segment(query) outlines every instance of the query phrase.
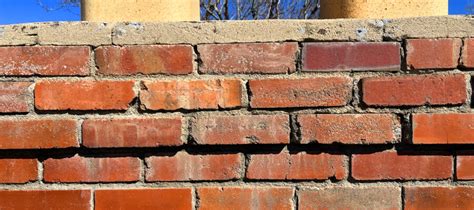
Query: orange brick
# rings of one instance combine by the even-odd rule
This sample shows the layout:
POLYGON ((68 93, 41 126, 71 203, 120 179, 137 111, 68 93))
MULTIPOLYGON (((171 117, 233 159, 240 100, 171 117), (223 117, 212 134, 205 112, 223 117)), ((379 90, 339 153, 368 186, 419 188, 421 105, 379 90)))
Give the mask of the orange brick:
POLYGON ((135 97, 135 94, 133 90, 134 82, 130 81, 67 81, 55 80, 53 81, 41 81, 36 84, 35 93, 35 107, 40 110, 126 110, 135 97))
POLYGON ((0 75, 13 76, 31 76, 36 75, 59 76, 64 76, 75 75, 82 76, 90 74, 90 48, 81 46, 34 46, 21 46, 17 47, 0 47, 0 75))
POLYGON ((204 187, 202 188, 198 188, 198 195, 200 199, 200 210, 212 210, 231 209, 235 210, 258 209, 265 209, 292 210, 294 205, 292 200, 293 196, 293 189, 289 187, 270 187, 272 188, 254 187, 250 188, 246 187, 204 187))
POLYGON ((461 39, 407 39, 407 65, 409 69, 453 69, 457 67, 462 43, 461 39))
POLYGON ((463 209, 474 209, 474 187, 441 187, 433 186, 431 187, 405 187, 404 190, 405 198, 404 202, 405 206, 405 209, 415 210, 438 209, 448 210, 463 209))
POLYGON ((184 152, 179 152, 173 156, 151 157, 146 159, 148 168, 146 175, 146 180, 150 182, 157 181, 192 181, 209 180, 213 181, 218 180, 231 180, 240 178, 243 164, 243 157, 239 154, 227 154, 205 155, 191 155, 184 152))
POLYGON ((235 80, 206 80, 184 81, 146 81, 142 83, 144 87, 140 92, 141 108, 145 110, 175 110, 184 109, 188 110, 201 109, 236 108, 242 106, 242 87, 240 80, 235 80))
POLYGON ((414 114, 412 118, 413 140, 413 144, 474 144, 474 114, 463 114, 452 113, 448 114, 414 114))
POLYGON ((468 39, 465 39, 464 42, 464 46, 462 56, 462 65, 465 67, 470 68, 474 68, 474 39, 472 38, 468 39))
POLYGON ((121 147, 148 147, 171 146, 175 146, 182 145, 181 134, 182 120, 180 116, 176 118, 127 118, 121 119, 117 118, 101 119, 89 119, 85 120, 82 126, 82 144, 87 147, 92 148, 121 147))
POLYGON ((32 209, 39 210, 65 209, 70 210, 90 210, 91 195, 91 191, 87 190, 43 190, 21 191, 0 190, 0 209, 30 210, 32 209))
POLYGON ((459 180, 474 180, 474 156, 457 156, 456 171, 456 178, 459 180))
POLYGON ((87 158, 76 156, 70 158, 56 159, 48 159, 44 161, 44 182, 62 182, 66 183, 91 182, 134 182, 139 180, 141 163, 140 165, 140 159, 131 157, 103 158, 87 158))
POLYGON ((250 104, 252 108, 279 108, 302 107, 322 107, 343 106, 347 105, 351 98, 352 92, 352 82, 350 78, 344 77, 327 77, 323 78, 295 79, 272 79, 250 80, 249 83, 250 90, 252 94, 250 98, 250 104))
POLYGON ((77 136, 77 124, 76 120, 68 119, 13 119, 11 120, 8 119, 4 120, 0 120, 0 149, 39 149, 60 148, 79 147, 77 136))
POLYGON ((96 61, 99 73, 107 75, 123 75, 146 74, 162 74, 175 75, 190 74, 193 70, 193 64, 194 60, 193 55, 193 50, 192 46, 184 45, 135 45, 133 46, 105 46, 97 48, 95 52, 96 61))
POLYGON ((28 106, 29 100, 32 100, 32 96, 28 92, 28 87, 33 83, 29 82, 0 82, 0 113, 17 113, 28 112, 28 106))
POLYGON ((38 164, 36 159, 0 159, 0 168, 3 170, 0 170, 0 183, 26 183, 32 181, 36 181, 38 176, 38 164))
POLYGON ((150 209, 150 210, 154 209, 193 210, 192 190, 189 188, 170 188, 168 189, 130 189, 122 190, 118 189, 104 190, 95 190, 95 210, 106 210, 129 209, 138 209, 145 210, 150 209))
POLYGON ((305 144, 314 142, 324 144, 340 143, 345 144, 377 144, 396 143, 400 142, 400 136, 399 138, 401 128, 399 120, 396 116, 388 114, 323 114, 311 115, 307 114, 298 116, 298 122, 300 125, 301 134, 302 138, 301 143, 305 144))
POLYGON ((296 154, 290 154, 286 152, 282 152, 279 154, 265 154, 251 155, 249 165, 246 174, 247 179, 268 180, 324 180, 332 178, 339 180, 341 180, 346 177, 344 162, 344 157, 341 155, 319 154, 308 154, 304 152, 296 154))

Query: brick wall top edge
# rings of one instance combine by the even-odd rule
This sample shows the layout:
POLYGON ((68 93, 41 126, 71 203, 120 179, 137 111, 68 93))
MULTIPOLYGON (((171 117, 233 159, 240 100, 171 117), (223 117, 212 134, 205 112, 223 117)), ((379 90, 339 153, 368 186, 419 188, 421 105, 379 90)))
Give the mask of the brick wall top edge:
POLYGON ((474 18, 470 16, 438 16, 434 17, 405 18, 397 19, 381 19, 359 20, 355 19, 315 20, 271 20, 249 21, 214 21, 206 22, 132 23, 69 22, 58 22, 32 23, 0 26, 0 46, 21 45, 90 45, 94 46, 114 44, 118 45, 137 44, 188 44, 258 42, 307 41, 380 41, 388 39, 399 40, 406 38, 432 38, 455 37, 469 37, 474 36, 474 18))

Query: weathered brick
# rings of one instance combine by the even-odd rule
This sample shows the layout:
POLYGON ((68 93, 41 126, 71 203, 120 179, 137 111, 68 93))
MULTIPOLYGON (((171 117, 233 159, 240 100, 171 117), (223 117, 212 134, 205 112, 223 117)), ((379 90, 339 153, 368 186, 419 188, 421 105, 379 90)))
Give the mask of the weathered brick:
POLYGON ((394 107, 399 106, 411 106, 434 105, 459 105, 465 103, 467 100, 467 88, 465 76, 461 74, 456 74, 452 75, 428 75, 410 76, 388 77, 382 77, 366 78, 362 80, 363 102, 370 106, 390 106, 394 107))
POLYGON ((275 108, 298 107, 321 107, 344 106, 349 102, 352 94, 352 79, 345 77, 326 77, 324 78, 292 79, 272 79, 250 80, 249 85, 251 93, 251 102, 250 104, 252 108, 275 108))
POLYGON ((474 114, 464 114, 452 113, 444 114, 441 113, 437 114, 414 114, 412 117, 413 143, 416 144, 474 144, 474 114))
POLYGON ((445 187, 431 186, 429 187, 405 187, 404 190, 405 197, 404 201, 405 209, 415 210, 438 209, 448 210, 451 209, 474 209, 474 187, 445 187))
POLYGON ((352 175, 354 179, 359 180, 437 180, 448 179, 452 177, 453 160, 451 156, 439 155, 412 155, 396 154, 398 153, 389 151, 387 152, 381 152, 369 154, 361 154, 353 155, 352 160, 352 175))
POLYGON ((251 155, 249 165, 246 174, 247 179, 266 180, 324 180, 332 178, 339 180, 345 179, 346 175, 344 163, 344 158, 342 155, 320 154, 308 154, 304 152, 296 154, 290 154, 287 152, 282 152, 279 154, 265 154, 251 155))
POLYGON ((243 166, 243 157, 239 154, 226 154, 204 155, 191 155, 184 152, 179 152, 173 156, 150 157, 146 159, 148 168, 146 174, 146 181, 152 182, 155 181, 189 181, 212 180, 231 180, 241 178, 240 172, 243 166))
POLYGON ((303 71, 364 71, 368 70, 385 71, 399 71, 401 66, 400 44, 396 42, 336 42, 334 43, 308 43, 304 45, 303 52, 303 71))
POLYGON ((250 44, 215 44, 199 45, 198 49, 202 63, 200 67, 200 72, 205 73, 215 73, 219 74, 238 73, 261 73, 265 74, 272 73, 281 73, 296 72, 296 56, 298 48, 298 43, 252 43, 250 44))
POLYGON ((32 100, 32 96, 30 96, 28 89, 32 82, 0 82, 0 113, 19 113, 28 112, 28 108, 29 100, 32 100))
POLYGON ((0 190, 0 209, 5 209, 26 210, 30 209, 41 210, 64 209, 73 210, 88 210, 91 208, 90 204, 91 196, 91 192, 88 190, 30 190, 26 191, 12 190, 0 190))
POLYGON ((146 81, 142 83, 143 87, 140 93, 141 108, 145 110, 174 110, 185 109, 187 110, 202 109, 234 108, 242 106, 242 85, 240 80, 226 79, 222 80, 206 80, 184 81, 179 81, 175 80, 171 81, 146 81))
MULTIPOLYGON (((26 183, 32 181, 36 181, 38 176, 38 164, 36 159, 0 159, 0 183, 26 183)), ((0 206, 1 209, 1 203, 0 206)))
POLYGON ((76 156, 70 158, 54 159, 51 158, 44 161, 44 182, 59 182, 68 183, 85 182, 89 183, 94 182, 134 182, 139 180, 140 172, 140 161, 138 158, 130 157, 100 158, 88 158, 76 156))
POLYGON ((305 144, 309 143, 313 143, 329 144, 333 143, 352 144, 375 144, 396 143, 400 142, 400 136, 399 138, 401 128, 399 119, 395 116, 390 114, 320 114, 314 115, 306 114, 304 115, 299 115, 297 119, 300 126, 301 136, 301 143, 305 144))
POLYGON ((193 50, 192 46, 184 45, 136 45, 132 46, 105 46, 97 48, 95 52, 96 61, 99 73, 107 75, 123 75, 146 74, 160 74, 177 75, 190 74, 193 70, 193 50))
POLYGON ((474 156, 457 156, 456 171, 456 178, 459 180, 474 180, 474 156))
POLYGON ((200 116, 192 121, 192 125, 191 134, 194 140, 199 144, 288 144, 290 140, 289 115, 257 115, 235 116, 212 116, 200 116))
POLYGON ((292 210, 294 205, 292 200, 293 196, 293 189, 289 187, 216 187, 202 187, 197 190, 200 201, 200 210, 229 209, 265 209, 292 210))
POLYGON ((193 210, 192 190, 189 188, 162 188, 158 189, 130 189, 122 190, 118 189, 104 190, 95 190, 95 210, 135 209, 162 209, 185 210, 193 210))
POLYGON ((51 119, 8 119, 0 120, 0 149, 37 149, 60 148, 78 147, 79 145, 77 137, 76 120, 68 119, 51 119))
POLYGON ((81 46, 73 47, 51 46, 31 47, 33 46, 22 46, 20 47, 0 47, 0 75, 13 76, 24 76, 41 75, 54 76, 83 75, 90 75, 90 66, 89 62, 90 58, 90 48, 81 46))
POLYGON ((314 189, 308 188, 299 190, 298 195, 298 204, 299 209, 304 210, 333 209, 390 209, 397 210, 401 209, 401 189, 398 187, 328 187, 324 188, 314 189))
POLYGON ((464 45, 463 50, 462 57, 461 61, 463 66, 469 68, 474 68, 474 39, 472 38, 468 39, 465 39, 464 41, 464 45))
POLYGON ((462 43, 461 39, 408 39, 406 49, 407 47, 407 67, 410 69, 452 69, 457 67, 462 43))
POLYGON ((134 82, 132 81, 92 81, 88 80, 84 81, 75 81, 56 80, 52 81, 41 81, 36 83, 35 94, 35 107, 40 110, 126 110, 135 97, 135 94, 133 90, 134 82))
POLYGON ((85 147, 94 148, 119 147, 148 147, 171 146, 176 146, 184 144, 181 137, 182 120, 180 116, 175 118, 119 118, 97 119, 89 119, 85 120, 82 126, 82 143, 85 147))

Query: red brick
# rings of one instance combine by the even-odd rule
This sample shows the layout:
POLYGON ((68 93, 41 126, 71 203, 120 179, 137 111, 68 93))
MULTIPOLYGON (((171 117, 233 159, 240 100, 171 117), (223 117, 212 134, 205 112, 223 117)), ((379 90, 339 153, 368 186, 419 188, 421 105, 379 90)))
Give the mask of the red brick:
POLYGON ((91 208, 90 204, 91 196, 91 192, 88 190, 42 190, 20 191, 0 190, 0 209, 30 210, 32 209, 39 210, 65 209, 70 210, 88 210, 91 208))
POLYGON ((234 108, 242 106, 242 85, 240 80, 227 79, 225 80, 206 80, 184 81, 146 81, 142 83, 144 87, 140 92, 141 108, 145 110, 174 110, 185 109, 187 110, 202 109, 234 108))
POLYGON ((251 108, 276 108, 299 107, 321 107, 344 106, 350 101, 352 94, 352 79, 345 77, 329 77, 327 78, 291 79, 273 79, 251 80, 249 81, 249 85, 251 93, 251 108))
POLYGON ((148 45, 144 46, 138 45, 134 46, 105 46, 97 48, 95 52, 96 61, 99 73, 107 75, 123 75, 146 74, 157 74, 180 75, 193 73, 193 50, 192 46, 184 45, 148 45))
POLYGON ((126 110, 135 97, 135 94, 133 90, 134 82, 132 81, 70 81, 59 80, 55 81, 41 81, 36 84, 35 93, 35 105, 37 109, 42 110, 126 110))
POLYGON ((308 154, 304 152, 296 154, 290 154, 286 152, 282 152, 279 154, 264 154, 252 155, 250 158, 250 162, 246 174, 247 179, 268 180, 324 180, 332 178, 339 180, 345 179, 346 175, 344 164, 344 158, 342 155, 320 154, 308 154))
POLYGON ((364 43, 362 42, 337 42, 335 43, 308 43, 304 45, 303 52, 303 71, 364 71, 368 70, 387 71, 399 71, 401 66, 400 44, 395 42, 364 43))
POLYGON ((308 188, 299 190, 298 195, 298 209, 303 210, 334 209, 373 209, 396 210, 401 209, 401 189, 398 187, 325 187, 327 188, 312 189, 308 188))
POLYGON ((409 69, 453 69, 457 67, 462 43, 461 39, 408 39, 407 42, 407 65, 409 69))
POLYGON ((241 172, 243 164, 243 160, 241 154, 227 154, 205 155, 191 155, 184 152, 179 152, 173 156, 150 157, 146 159, 148 168, 146 175, 146 180, 150 182, 157 181, 189 181, 212 180, 229 180, 241 178, 241 172))
POLYGON ((363 79, 362 85, 363 91, 363 99, 364 103, 370 106, 411 106, 434 105, 459 105, 465 103, 467 100, 467 88, 465 76, 461 74, 455 74, 453 75, 427 75, 411 76, 389 77, 376 77, 363 79))
POLYGON ((388 114, 323 114, 311 115, 307 114, 298 116, 298 122, 300 126, 301 134, 301 143, 305 144, 310 143, 333 144, 331 143, 354 144, 377 144, 396 143, 400 142, 400 138, 401 128, 399 119, 396 116, 388 114))
POLYGON ((82 126, 82 144, 87 147, 92 148, 121 147, 148 147, 171 146, 176 146, 184 144, 181 138, 182 132, 181 133, 182 121, 181 116, 174 118, 127 118, 121 119, 117 118, 99 119, 89 119, 85 120, 82 126))
POLYGON ((213 210, 232 209, 236 210, 255 209, 264 209, 269 210, 273 209, 284 210, 289 210, 293 209, 293 189, 289 187, 216 187, 203 187, 198 189, 198 195, 200 199, 199 210, 213 210))
POLYGON ((139 209, 143 210, 152 209, 162 209, 185 210, 193 210, 192 192, 190 188, 169 188, 167 189, 131 189, 121 190, 117 189, 107 190, 95 190, 95 210, 105 210, 128 209, 139 209))
POLYGON ((28 106, 29 100, 32 100, 32 96, 29 93, 28 88, 33 83, 29 82, 0 82, 0 113, 19 113, 28 112, 28 106))
POLYGON ((453 160, 451 156, 435 155, 412 155, 396 154, 398 153, 389 151, 387 152, 381 152, 369 154, 363 154, 353 155, 352 160, 352 175, 354 179, 359 180, 437 180, 448 179, 452 177, 453 160))
POLYGON ((0 149, 37 149, 60 148, 78 147, 79 145, 77 137, 76 121, 71 119, 8 119, 4 120, 0 120, 0 149))
POLYGON ((474 114, 464 114, 451 113, 447 114, 414 114, 412 118, 413 140, 413 144, 474 144, 474 114))
POLYGON ((38 176, 38 169, 37 171, 38 165, 36 159, 0 159, 0 168, 3 170, 0 170, 0 183, 26 183, 32 181, 36 181, 38 176))
POLYGON ((198 116, 192 123, 191 135, 198 144, 288 144, 290 141, 290 136, 289 119, 288 115, 257 115, 235 116, 198 116))
POLYGON ((456 171, 456 178, 459 180, 474 180, 474 156, 457 156, 456 171))
POLYGON ((66 183, 85 182, 89 183, 94 182, 134 182, 139 180, 141 164, 139 158, 127 157, 105 158, 89 158, 74 156, 74 157, 59 159, 48 159, 44 161, 44 182, 61 182, 66 183))
POLYGON ((35 47, 27 46, 22 46, 20 47, 0 47, 0 75, 13 76, 25 76, 40 75, 57 76, 80 75, 90 75, 90 47, 74 46, 76 47, 48 46, 35 47))
POLYGON ((474 68, 474 39, 470 38, 472 39, 465 39, 464 42, 464 46, 462 56, 462 65, 465 67, 470 68, 474 68))
POLYGON ((281 73, 296 72, 296 56, 298 48, 298 43, 252 43, 250 44, 215 44, 199 45, 198 49, 202 63, 200 67, 200 72, 205 73, 215 73, 219 74, 236 73, 261 73, 265 74, 272 73, 281 73))
POLYGON ((405 196, 404 203, 406 209, 415 210, 438 209, 448 210, 463 209, 474 209, 474 187, 439 187, 428 187, 404 187, 405 196))

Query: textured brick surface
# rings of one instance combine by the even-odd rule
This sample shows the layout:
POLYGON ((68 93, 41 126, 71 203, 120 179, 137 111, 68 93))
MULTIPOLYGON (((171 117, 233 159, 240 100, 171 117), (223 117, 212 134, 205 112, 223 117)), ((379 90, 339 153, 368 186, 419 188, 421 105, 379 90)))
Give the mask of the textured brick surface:
POLYGON ((413 142, 415 144, 474 144, 474 114, 465 114, 450 113, 446 114, 415 114, 412 116, 413 142))
POLYGON ((224 79, 226 80, 206 80, 184 81, 146 81, 142 83, 143 87, 140 93, 141 108, 144 110, 175 110, 184 109, 188 110, 201 109, 234 108, 242 105, 242 89, 240 80, 224 79))
POLYGON ((79 46, 75 47, 55 46, 43 46, 35 47, 25 46, 23 47, 0 47, 0 75, 11 76, 26 76, 41 75, 48 76, 89 75, 90 73, 90 48, 79 46))
POLYGON ((48 159, 44 161, 44 182, 62 182, 66 183, 83 182, 133 182, 139 180, 140 170, 140 162, 138 158, 128 157, 104 158, 90 158, 75 156, 70 158, 54 159, 48 159))
POLYGON ((462 56, 462 65, 465 67, 470 68, 474 68, 474 39, 470 38, 472 39, 466 39, 464 40, 464 44, 462 56))
POLYGON ((346 177, 346 173, 344 167, 344 157, 340 155, 320 154, 309 154, 305 153, 291 154, 283 152, 279 154, 275 154, 251 155, 246 175, 247 179, 266 180, 323 180, 333 178, 337 180, 340 180, 346 177))
POLYGON ((135 94, 133 90, 134 82, 130 81, 69 81, 55 80, 53 81, 42 81, 37 83, 35 89, 35 107, 40 110, 124 110, 128 109, 129 105, 135 97, 135 94))
POLYGON ((299 107, 321 107, 344 106, 349 102, 351 95, 352 83, 351 79, 344 77, 328 77, 326 78, 290 79, 273 79, 251 80, 249 82, 249 87, 252 94, 250 98, 250 104, 252 108, 276 108, 299 107))
POLYGON ((95 52, 96 63, 97 63, 99 73, 107 75, 123 75, 146 74, 162 74, 177 75, 190 74, 193 69, 193 49, 191 46, 183 45, 136 45, 132 46, 126 46, 122 47, 118 46, 106 46, 97 48, 95 52))
POLYGON ((352 175, 354 179, 359 180, 437 180, 448 179, 452 177, 453 163, 451 156, 435 155, 419 155, 397 154, 397 152, 379 152, 377 153, 352 155, 352 175))
POLYGON ((362 80, 363 102, 370 106, 391 106, 395 107, 404 106, 441 105, 457 105, 465 103, 468 97, 466 91, 467 86, 465 76, 461 74, 456 74, 452 75, 427 75, 411 76, 389 77, 379 77, 367 78, 362 80))
POLYGON ((89 210, 91 207, 90 203, 91 197, 91 192, 88 190, 32 190, 24 191, 16 190, 12 191, 8 190, 0 190, 0 209, 11 209, 26 210, 30 209, 45 210, 57 209, 80 210, 89 210))
POLYGON ((377 186, 373 187, 330 187, 315 189, 308 188, 306 189, 301 189, 298 193, 298 205, 299 209, 304 210, 333 209, 397 209, 401 209, 401 189, 398 187, 380 187, 377 186))
POLYGON ((0 82, 0 113, 11 113, 28 112, 29 108, 28 106, 30 100, 33 100, 29 93, 28 88, 33 83, 29 82, 0 82))
POLYGON ((281 73, 294 72, 296 69, 296 56, 298 48, 298 43, 284 43, 280 44, 276 43, 254 43, 252 44, 219 44, 199 45, 198 50, 202 63, 200 67, 200 72, 207 73, 227 74, 230 73, 261 73, 265 74, 272 73, 281 73))
POLYGON ((0 170, 0 183, 25 183, 37 180, 38 174, 38 161, 35 159, 0 159, 0 168, 3 170, 0 170))
POLYGON ((298 115, 298 121, 302 135, 301 144, 314 143, 329 144, 333 143, 352 144, 373 144, 396 143, 400 141, 399 135, 400 133, 400 123, 396 116, 388 114, 319 114, 317 115, 298 115))
POLYGON ((58 119, 46 118, 44 119, 4 119, 0 120, 0 149, 36 149, 59 148, 79 147, 77 135, 76 121, 71 119, 58 119))
POLYGON ((123 189, 101 190, 95 190, 95 210, 135 209, 164 209, 187 210, 192 210, 192 192, 190 188, 162 188, 158 189, 123 189))
POLYGON ((273 209, 290 210, 294 206, 293 201, 293 189, 289 187, 235 187, 231 186, 229 187, 203 187, 197 189, 197 194, 200 199, 200 209, 204 210, 225 209, 245 210, 246 209, 273 209))
POLYGON ((405 199, 404 201, 406 209, 420 210, 433 209, 473 209, 474 207, 474 188, 472 187, 441 187, 432 186, 428 187, 405 187, 404 191, 405 193, 405 199))
POLYGON ((395 42, 378 43, 362 42, 340 42, 338 43, 309 43, 304 45, 303 52, 303 71, 365 71, 369 70, 382 71, 396 71, 400 70, 400 58, 400 44, 395 42))
POLYGON ((91 119, 85 120, 82 126, 82 143, 85 147, 94 148, 133 147, 147 147, 170 146, 177 146, 183 144, 181 137, 182 133, 182 118, 133 118, 119 119, 109 118, 107 119, 91 119))
POLYGON ((192 122, 192 130, 191 134, 194 140, 199 144, 221 145, 226 144, 288 144, 290 140, 290 136, 289 117, 286 115, 248 115, 244 116, 201 116, 192 122))
POLYGON ((452 69, 457 67, 462 43, 461 39, 408 39, 406 48, 407 50, 407 65, 409 69, 452 69))
POLYGON ((472 156, 457 156, 456 169, 456 178, 459 180, 474 180, 474 156, 470 155, 472 156))
POLYGON ((146 174, 146 180, 151 182, 154 181, 186 181, 209 180, 229 180, 241 178, 241 172, 243 164, 243 157, 239 154, 227 154, 205 155, 193 155, 183 152, 179 152, 173 156, 151 157, 146 160, 148 168, 146 174))

